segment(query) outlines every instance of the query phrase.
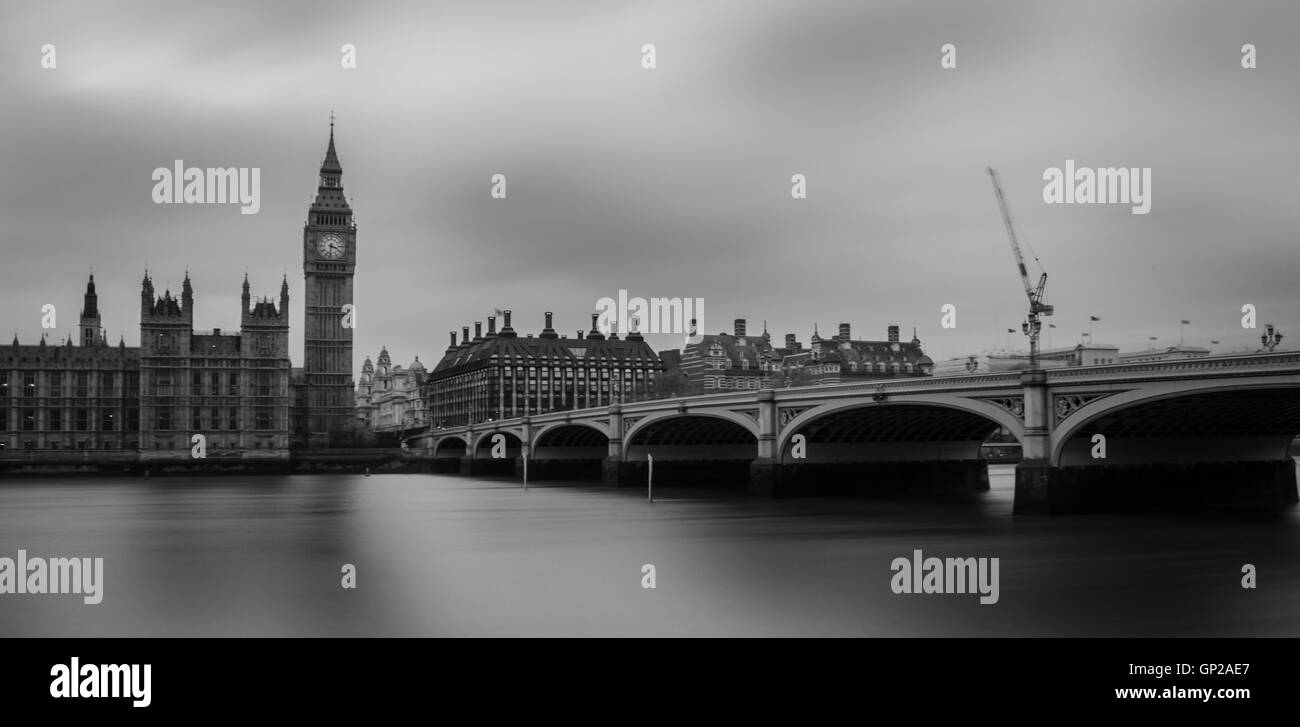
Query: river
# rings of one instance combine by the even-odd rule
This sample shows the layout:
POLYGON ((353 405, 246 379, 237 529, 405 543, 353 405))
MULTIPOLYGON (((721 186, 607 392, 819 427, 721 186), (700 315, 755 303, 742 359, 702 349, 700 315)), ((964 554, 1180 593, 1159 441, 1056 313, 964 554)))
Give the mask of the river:
POLYGON ((604 489, 592 483, 536 483, 525 492, 518 482, 442 475, 328 475, 130 479, 40 479, 0 481, 0 557, 103 557, 103 603, 87 606, 78 595, 0 594, 0 636, 831 636, 1300 635, 1300 510, 1013 517, 1011 468, 995 466, 990 489, 970 505, 836 498, 761 500, 726 491, 677 490, 657 482, 655 503, 641 491, 604 489), (891 562, 918 549, 927 556, 999 558, 998 602, 984 605, 976 594, 895 594, 891 589, 891 562), (1242 588, 1242 565, 1257 568, 1258 588, 1242 588), (356 589, 342 588, 344 563, 356 568, 356 589), (642 587, 645 564, 654 565, 655 589, 642 587))

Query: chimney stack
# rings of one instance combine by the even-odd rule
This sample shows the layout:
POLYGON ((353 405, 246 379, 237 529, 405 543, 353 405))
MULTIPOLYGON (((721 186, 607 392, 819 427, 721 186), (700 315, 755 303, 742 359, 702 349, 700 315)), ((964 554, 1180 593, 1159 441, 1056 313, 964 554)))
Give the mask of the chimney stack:
POLYGON ((734 320, 734 334, 737 338, 746 336, 746 320, 742 318, 738 318, 734 320))
POLYGON ((476 321, 474 325, 475 329, 475 341, 482 339, 482 321, 476 321))
POLYGON ((503 329, 507 329, 511 327, 511 319, 512 311, 507 309, 503 311, 504 317, 504 324, 503 329))
POLYGON ((785 336, 785 348, 788 350, 798 350, 798 344, 796 338, 796 334, 792 333, 787 333, 785 336))
POLYGON ((488 335, 492 336, 496 334, 496 316, 488 316, 488 335))
POLYGON ((888 342, 893 343, 897 343, 900 339, 899 326, 895 325, 890 325, 888 328, 888 342))
POLYGON ((453 349, 457 344, 457 336, 455 331, 450 331, 450 345, 453 349))
POLYGON ((545 329, 552 329, 552 324, 553 312, 545 312, 545 329))
POLYGON ((851 340, 851 328, 849 323, 839 323, 839 338, 843 341, 851 340))
POLYGON ((468 326, 462 326, 462 345, 467 345, 470 343, 469 328, 468 326))

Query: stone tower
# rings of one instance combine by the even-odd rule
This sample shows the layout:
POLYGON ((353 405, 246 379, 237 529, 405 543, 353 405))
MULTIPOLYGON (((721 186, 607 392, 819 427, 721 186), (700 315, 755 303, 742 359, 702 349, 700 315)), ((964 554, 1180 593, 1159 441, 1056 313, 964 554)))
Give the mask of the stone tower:
POLYGON ((352 374, 353 332, 347 311, 353 303, 353 279, 356 261, 356 227, 343 189, 342 170, 335 148, 333 121, 325 158, 320 169, 318 192, 309 210, 303 236, 303 264, 305 281, 304 320, 305 349, 303 363, 307 402, 307 437, 310 447, 328 446, 331 436, 343 432, 354 415, 355 392, 352 374))

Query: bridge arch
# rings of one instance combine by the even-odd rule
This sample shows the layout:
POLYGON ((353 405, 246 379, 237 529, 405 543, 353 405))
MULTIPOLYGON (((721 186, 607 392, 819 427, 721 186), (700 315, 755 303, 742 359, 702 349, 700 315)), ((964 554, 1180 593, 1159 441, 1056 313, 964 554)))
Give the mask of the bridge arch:
POLYGON ((496 434, 502 434, 506 436, 507 451, 517 452, 522 446, 522 431, 515 428, 487 429, 475 436, 472 452, 475 457, 487 456, 483 453, 490 451, 492 437, 496 434))
POLYGON ((1253 381, 1217 379, 1144 383, 1142 387, 1103 395, 1077 408, 1056 425, 1052 433, 1050 463, 1055 466, 1074 464, 1096 464, 1080 454, 1091 449, 1091 435, 1099 433, 1106 436, 1109 463, 1115 461, 1113 445, 1117 438, 1143 438, 1143 460, 1208 461, 1234 459, 1287 460, 1291 442, 1300 431, 1300 382, 1292 383, 1262 376, 1253 381))
POLYGON ((581 437, 579 430, 586 430, 600 435, 607 442, 610 434, 608 426, 594 421, 587 421, 573 422, 559 421, 546 424, 532 432, 532 444, 534 448, 542 446, 552 446, 558 443, 554 439, 561 436, 570 435, 564 438, 570 438, 575 435, 581 437))
POLYGON ((460 435, 448 435, 433 439, 431 445, 432 453, 434 457, 445 456, 462 456, 468 451, 469 445, 469 441, 467 437, 460 435))
POLYGON ((755 420, 744 414, 727 410, 715 409, 689 411, 684 412, 677 410, 647 415, 627 428, 624 435, 624 456, 628 457, 633 453, 632 448, 637 442, 638 437, 642 437, 647 433, 662 430, 665 426, 675 422, 683 425, 696 423, 695 429, 703 431, 712 430, 714 434, 721 435, 724 431, 738 427, 751 435, 756 446, 759 435, 758 425, 755 420), (719 423, 710 428, 707 421, 700 426, 700 420, 714 420, 719 423))
MULTIPOLYGON (((984 436, 1000 427, 1006 429, 1018 441, 1023 441, 1025 423, 1009 410, 989 402, 962 397, 935 395, 890 398, 884 401, 840 401, 814 406, 798 414, 779 430, 776 442, 777 457, 784 460, 794 435, 802 432, 808 425, 846 414, 860 411, 866 413, 877 410, 887 413, 890 408, 901 415, 901 406, 915 411, 939 411, 940 417, 928 417, 930 426, 941 426, 941 419, 948 419, 949 430, 977 428, 986 424, 988 432, 984 436)), ((893 416, 896 421, 901 416, 893 416)))

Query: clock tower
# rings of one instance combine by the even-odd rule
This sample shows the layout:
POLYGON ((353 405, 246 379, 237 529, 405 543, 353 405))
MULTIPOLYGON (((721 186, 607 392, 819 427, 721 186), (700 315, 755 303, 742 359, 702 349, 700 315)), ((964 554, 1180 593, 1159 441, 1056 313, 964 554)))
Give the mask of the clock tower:
POLYGON ((304 315, 305 352, 303 373, 305 378, 307 415, 306 419, 308 444, 314 447, 329 446, 331 435, 341 432, 354 417, 355 395, 352 374, 353 338, 353 281, 356 259, 356 227, 342 186, 342 170, 335 148, 332 116, 329 143, 320 171, 318 191, 309 211, 303 234, 303 261, 305 282, 304 315))

